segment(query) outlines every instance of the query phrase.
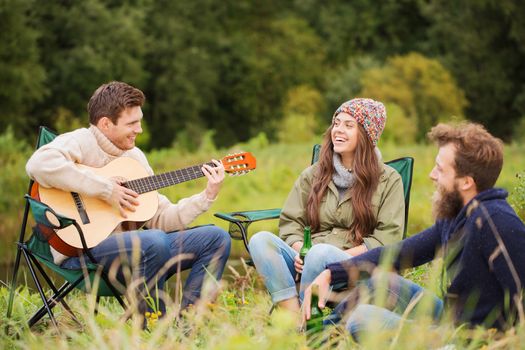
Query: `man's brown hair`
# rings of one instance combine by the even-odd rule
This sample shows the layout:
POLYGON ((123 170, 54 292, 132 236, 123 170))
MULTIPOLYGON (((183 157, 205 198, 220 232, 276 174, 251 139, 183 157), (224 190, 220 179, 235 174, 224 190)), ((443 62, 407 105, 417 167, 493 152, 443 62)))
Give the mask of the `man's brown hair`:
POLYGON ((113 81, 99 87, 93 94, 90 99, 87 106, 90 124, 96 125, 99 120, 103 117, 108 117, 116 125, 121 112, 125 109, 130 107, 143 106, 145 99, 145 97, 142 91, 123 82, 113 81))
POLYGON ((500 174, 503 163, 503 144, 501 140, 493 136, 481 125, 473 123, 461 123, 456 125, 444 124, 439 124, 431 129, 427 136, 440 147, 450 143, 454 145, 456 150, 455 159, 455 168, 457 176, 471 176, 475 182, 478 193, 485 190, 493 187, 500 174))

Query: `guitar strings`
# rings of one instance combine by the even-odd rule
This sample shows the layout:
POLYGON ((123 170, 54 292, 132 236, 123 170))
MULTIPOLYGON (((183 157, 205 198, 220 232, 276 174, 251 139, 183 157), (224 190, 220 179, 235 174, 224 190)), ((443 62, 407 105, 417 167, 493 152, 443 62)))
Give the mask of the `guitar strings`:
MULTIPOLYGON (((123 185, 129 188, 140 194, 152 191, 161 188, 198 178, 204 176, 201 168, 203 164, 194 166, 164 173, 128 181, 123 185)), ((207 164, 214 167, 217 165, 209 161, 207 164)))

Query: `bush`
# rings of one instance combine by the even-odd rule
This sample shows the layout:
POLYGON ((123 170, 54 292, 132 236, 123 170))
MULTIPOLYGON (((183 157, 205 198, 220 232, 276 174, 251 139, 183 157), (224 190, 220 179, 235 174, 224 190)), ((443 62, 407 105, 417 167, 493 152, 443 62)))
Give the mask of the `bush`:
POLYGON ((13 216, 17 213, 19 207, 14 205, 12 201, 21 202, 23 195, 27 189, 28 178, 25 172, 25 164, 31 152, 30 147, 23 141, 16 138, 11 128, 8 128, 6 132, 0 135, 0 167, 2 171, 0 174, 0 187, 1 191, 0 202, 1 221, 5 221, 8 217, 13 216))
MULTIPOLYGON (((318 125, 318 115, 322 108, 322 95, 315 89, 305 85, 301 85, 289 91, 283 110, 285 116, 278 126, 278 137, 281 142, 286 143, 293 143, 308 142, 314 139, 318 125)), ((328 122, 324 124, 328 125, 328 122)))
POLYGON ((389 58, 383 67, 369 69, 363 72, 361 79, 362 89, 361 93, 362 97, 370 97, 386 103, 394 103, 403 109, 404 114, 416 122, 418 141, 425 140, 426 132, 434 125, 441 121, 450 120, 451 116, 461 119, 463 115, 463 111, 467 104, 464 92, 459 88, 450 72, 436 60, 425 57, 417 53, 411 53, 404 56, 396 56, 389 58))
POLYGON ((23 212, 23 195, 26 193, 29 179, 25 172, 25 164, 31 153, 31 149, 26 143, 15 136, 12 130, 9 128, 2 134, 0 134, 0 167, 2 170, 0 174, 0 263, 7 261, 11 261, 15 251, 13 243, 18 230, 23 212))
POLYGON ((348 63, 343 67, 331 73, 327 73, 326 84, 327 87, 325 95, 326 105, 328 110, 326 113, 333 113, 339 105, 346 101, 356 97, 369 97, 359 95, 362 89, 361 78, 363 72, 373 68, 377 68, 381 65, 379 61, 369 56, 360 56, 349 59, 348 63))
POLYGON ((416 138, 417 130, 415 121, 404 113, 403 109, 395 103, 385 103, 387 114, 387 121, 381 139, 381 143, 391 143, 397 145, 406 145, 413 144, 416 138))

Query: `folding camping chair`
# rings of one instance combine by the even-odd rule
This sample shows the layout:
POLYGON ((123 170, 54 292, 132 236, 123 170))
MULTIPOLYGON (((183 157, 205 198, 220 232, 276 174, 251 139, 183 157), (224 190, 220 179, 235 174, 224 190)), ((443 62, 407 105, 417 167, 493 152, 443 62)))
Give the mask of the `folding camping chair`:
MULTIPOLYGON (((20 265, 21 256, 23 255, 29 269, 32 278, 41 297, 43 305, 28 321, 30 328, 47 313, 54 325, 58 329, 57 323, 52 310, 55 305, 61 303, 65 309, 77 323, 79 322, 64 299, 72 290, 76 288, 86 292, 94 292, 97 296, 97 306, 100 296, 114 296, 124 309, 125 305, 119 293, 114 286, 110 283, 107 275, 97 263, 88 250, 81 227, 74 220, 61 215, 45 204, 34 198, 34 181, 30 180, 28 192, 25 196, 26 201, 19 238, 17 242, 17 253, 15 262, 7 311, 7 318, 11 316, 17 283, 17 276, 20 265), (82 242, 83 250, 88 258, 84 268, 77 270, 64 269, 54 263, 48 242, 48 234, 54 230, 62 229, 71 225, 75 226, 82 242), (64 284, 58 289, 51 279, 44 269, 44 266, 55 272, 65 280, 64 284), (29 211, 31 211, 37 225, 33 228, 33 232, 29 239, 25 240, 29 211), (47 283, 52 292, 52 296, 47 297, 44 287, 39 278, 37 272, 47 283), (99 281, 97 290, 93 289, 96 279, 99 281)), ((53 140, 58 134, 45 127, 40 127, 36 147, 37 149, 53 140)))
MULTIPOLYGON (((264 220, 279 218, 281 210, 280 208, 268 209, 259 210, 241 211, 226 213, 218 212, 213 215, 229 222, 229 233, 232 239, 242 240, 247 251, 249 253, 248 241, 249 243, 248 228, 253 222, 264 220)), ((403 157, 386 162, 386 164, 392 167, 400 174, 403 183, 405 204, 405 222, 403 236, 405 239, 407 230, 410 195, 412 180, 414 159, 411 157, 403 157)), ((321 147, 318 143, 313 148, 311 162, 313 164, 318 161, 321 147)))

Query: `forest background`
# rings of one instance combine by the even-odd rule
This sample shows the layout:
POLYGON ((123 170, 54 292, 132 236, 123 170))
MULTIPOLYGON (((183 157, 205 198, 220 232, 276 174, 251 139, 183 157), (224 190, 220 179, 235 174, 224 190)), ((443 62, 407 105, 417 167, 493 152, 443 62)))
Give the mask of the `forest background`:
MULTIPOLYGON (((379 145, 385 160, 407 155, 416 158, 410 208, 408 234, 415 234, 431 223, 430 197, 434 188, 428 178, 437 149, 426 143, 425 134, 437 121, 470 120, 480 123, 506 142, 504 169, 497 185, 509 190, 512 207, 525 219, 525 2, 516 0, 475 0, 458 1, 436 0, 330 0, 209 0, 187 1, 147 0, 0 0, 0 243, 0 313, 5 311, 7 277, 14 254, 28 181, 24 166, 33 149, 39 124, 63 132, 87 125, 86 102, 100 84, 113 80, 123 80, 143 90, 148 98, 144 107, 144 133, 137 140, 157 172, 189 166, 239 150, 250 151, 258 158, 257 170, 245 176, 227 180, 214 207, 194 224, 214 223, 227 229, 226 224, 213 217, 213 212, 280 207, 298 174, 309 164, 312 144, 319 143, 337 105, 355 96, 370 97, 385 102, 388 114, 387 126, 379 145)), ((208 347, 218 342, 229 348, 238 343, 252 344, 254 337, 268 346, 298 348, 305 344, 294 332, 293 320, 279 328, 268 317, 269 297, 259 288, 241 296, 237 285, 240 277, 221 295, 219 316, 204 314, 190 338, 175 326, 170 334, 183 340, 183 348, 208 347)), ((113 329, 121 310, 110 303, 110 312, 102 312, 95 325, 88 306, 81 304, 89 332, 71 331, 63 341, 63 349, 72 343, 97 349, 126 344, 141 337, 140 348, 158 348, 165 331, 153 332, 149 346, 142 331, 130 332, 126 325, 118 322, 118 331, 100 334, 100 329, 113 329)), ((456 339, 457 330, 439 328, 432 337, 427 331, 411 332, 403 348, 415 348, 456 339)), ((44 325, 40 330, 50 337, 35 337, 28 330, 20 342, 8 337, 0 340, 11 347, 42 348, 42 344, 56 344, 55 334, 44 325)), ((22 328, 38 301, 38 296, 21 289, 17 298, 15 325, 22 328)), ((162 190, 174 201, 202 190, 206 180, 201 179, 162 190)), ((523 326, 516 334, 491 343, 503 348, 524 343, 523 326)), ((277 222, 257 223, 251 232, 263 229, 277 231, 277 222)), ((240 242, 235 241, 232 256, 247 255, 240 242)), ((494 333, 481 333, 482 346, 494 333)), ((84 303, 85 298, 76 298, 75 303, 84 303)), ((411 278, 419 282, 418 272, 411 278)))
MULTIPOLYGON (((61 133, 87 124, 86 103, 95 88, 107 81, 122 80, 141 88, 146 94, 144 133, 138 140, 139 146, 149 152, 154 169, 160 171, 188 165, 245 145, 257 152, 268 146, 275 160, 260 158, 260 184, 251 184, 247 203, 267 191, 273 195, 258 204, 280 207, 297 174, 308 164, 310 145, 318 142, 334 110, 342 102, 358 95, 382 100, 388 109, 388 123, 380 145, 386 150, 385 158, 428 153, 426 162, 434 156, 423 149, 426 131, 439 121, 467 119, 481 123, 519 151, 525 137, 525 23, 525 3, 518 1, 470 1, 456 2, 439 0, 367 1, 265 1, 211 0, 189 1, 117 0, 56 1, 0 0, 0 129, 2 133, 0 139, 0 241, 13 243, 26 183, 24 164, 31 151, 38 125, 47 125, 61 133), (287 166, 289 178, 270 172, 287 166), (302 145, 304 156, 293 153, 291 144, 302 145), (304 159, 295 168, 281 159, 304 159), (400 147, 409 147, 403 154, 400 147)), ((506 173, 508 191, 519 188, 525 162, 518 156, 507 160, 513 168, 506 173)), ((248 209, 237 205, 239 198, 226 194, 214 209, 248 209)), ((175 199, 202 184, 197 182, 167 192, 175 199)), ((1 244, 4 263, 12 258, 13 244, 1 244)), ((426 169, 416 156, 416 171, 426 184, 426 169)), ((425 219, 413 229, 421 228, 430 219, 425 219)), ((422 190, 421 199, 426 202, 428 195, 422 190)))

